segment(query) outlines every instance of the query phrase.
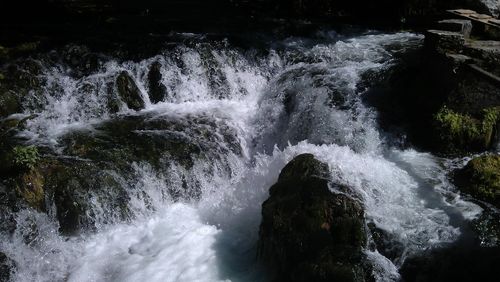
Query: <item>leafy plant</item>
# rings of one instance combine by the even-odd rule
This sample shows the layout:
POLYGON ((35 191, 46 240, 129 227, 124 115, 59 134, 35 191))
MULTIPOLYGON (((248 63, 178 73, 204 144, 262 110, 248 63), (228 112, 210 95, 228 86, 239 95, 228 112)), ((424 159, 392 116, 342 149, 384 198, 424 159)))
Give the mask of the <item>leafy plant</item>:
POLYGON ((13 156, 13 163, 17 166, 21 168, 28 169, 33 169, 36 164, 40 159, 39 153, 37 148, 34 146, 17 146, 12 149, 13 156))

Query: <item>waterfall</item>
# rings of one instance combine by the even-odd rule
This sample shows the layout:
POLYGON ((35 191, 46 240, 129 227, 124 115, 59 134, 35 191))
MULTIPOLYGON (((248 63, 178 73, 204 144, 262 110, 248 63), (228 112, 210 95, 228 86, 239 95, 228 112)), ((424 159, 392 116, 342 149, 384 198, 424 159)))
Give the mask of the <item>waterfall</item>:
MULTIPOLYGON (((240 47, 229 40, 216 40, 185 34, 185 41, 170 46, 157 56, 139 61, 121 61, 111 57, 90 75, 73 76, 71 68, 63 64, 49 64, 41 58, 43 85, 25 101, 23 115, 31 117, 17 137, 43 148, 62 158, 76 158, 68 149, 76 133, 132 143, 138 135, 190 143, 197 153, 182 151, 189 158, 188 165, 170 153, 159 157, 158 165, 139 157, 123 169, 109 164, 104 172, 119 188, 97 187, 86 192, 88 227, 76 236, 60 235, 54 206, 46 214, 25 208, 14 215, 18 226, 12 235, 1 234, 0 250, 15 261, 14 281, 267 281, 266 273, 255 257, 262 202, 268 197, 268 189, 276 181, 280 171, 295 155, 309 152, 330 166, 331 180, 351 186, 365 206, 367 220, 393 237, 405 248, 396 260, 391 261, 376 252, 365 250, 374 264, 375 277, 381 281, 398 280, 397 270, 407 256, 457 240, 461 227, 451 219, 457 214, 466 219, 476 218, 482 212, 479 207, 460 198, 446 178, 445 160, 427 153, 394 147, 377 124, 377 111, 363 103, 362 98, 367 90, 363 83, 366 74, 382 72, 397 63, 396 55, 421 46, 423 37, 412 33, 338 35, 333 32, 320 32, 310 37, 290 37, 283 40, 264 40, 260 49, 240 47), (125 71, 136 84, 145 106, 140 110, 129 109, 113 87, 117 76, 125 71), (159 64, 164 96, 158 103, 152 102, 148 74, 153 64, 159 64), (119 216, 114 200, 118 197, 125 199, 126 216, 119 216), (122 123, 131 124, 127 135, 112 136, 122 123), (108 105, 110 100, 120 100, 119 109, 114 113, 108 105)), ((106 158, 105 163, 118 161, 106 158)))

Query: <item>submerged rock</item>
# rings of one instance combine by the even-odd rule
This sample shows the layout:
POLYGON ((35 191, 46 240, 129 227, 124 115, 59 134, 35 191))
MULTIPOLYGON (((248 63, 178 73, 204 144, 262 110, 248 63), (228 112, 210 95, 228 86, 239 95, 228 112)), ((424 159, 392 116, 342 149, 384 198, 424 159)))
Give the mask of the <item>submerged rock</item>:
POLYGON ((457 172, 456 177, 456 183, 461 190, 479 199, 490 203, 500 208, 500 155, 488 155, 472 159, 464 168, 457 172))
POLYGON ((262 222, 260 228, 259 253, 262 258, 270 262, 275 270, 278 281, 364 281, 368 278, 362 266, 363 260, 362 250, 366 243, 366 237, 363 207, 359 202, 344 194, 336 194, 331 192, 328 185, 328 166, 318 161, 310 154, 304 154, 296 157, 282 170, 277 183, 270 188, 270 197, 262 204, 262 222))
POLYGON ((116 80, 116 85, 118 94, 125 103, 128 108, 135 110, 139 110, 144 108, 144 102, 141 96, 140 91, 132 77, 125 71, 122 71, 118 76, 116 80))

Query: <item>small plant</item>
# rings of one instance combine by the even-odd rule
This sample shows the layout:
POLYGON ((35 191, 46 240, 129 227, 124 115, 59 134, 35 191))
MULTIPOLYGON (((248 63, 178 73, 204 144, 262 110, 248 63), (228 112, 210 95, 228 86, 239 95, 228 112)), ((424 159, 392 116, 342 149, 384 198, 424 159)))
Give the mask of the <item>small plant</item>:
POLYGON ((28 169, 33 169, 35 165, 39 160, 40 158, 38 150, 35 146, 15 146, 12 151, 13 155, 13 161, 15 165, 21 168, 28 169))
POLYGON ((463 115, 455 112, 451 110, 444 106, 437 114, 435 118, 441 128, 446 131, 443 133, 452 138, 458 138, 462 139, 464 138, 469 140, 477 138, 480 134, 480 130, 478 127, 478 121, 468 115, 463 115))
POLYGON ((491 143, 494 138, 497 123, 500 119, 500 109, 497 107, 487 108, 483 110, 482 115, 479 120, 466 114, 461 114, 453 111, 445 106, 436 114, 435 118, 436 126, 439 131, 439 135, 444 144, 458 148, 467 149, 475 148, 476 149, 480 148, 483 149, 490 147, 491 143))

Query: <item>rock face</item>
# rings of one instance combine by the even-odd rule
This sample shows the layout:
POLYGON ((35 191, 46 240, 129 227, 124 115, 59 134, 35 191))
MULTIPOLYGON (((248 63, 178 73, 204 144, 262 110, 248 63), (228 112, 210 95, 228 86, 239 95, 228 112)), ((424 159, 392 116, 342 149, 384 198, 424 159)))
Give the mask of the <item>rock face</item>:
POLYGON ((144 103, 141 97, 139 89, 134 81, 127 72, 123 71, 118 76, 116 80, 116 84, 118 93, 122 100, 124 101, 128 108, 135 110, 139 110, 144 108, 144 103))
POLYGON ((461 190, 479 199, 490 203, 500 208, 500 155, 490 155, 478 157, 472 160, 461 170, 456 173, 456 182, 461 190))
POLYGON ((328 166, 318 161, 310 153, 295 157, 281 172, 278 182, 270 188, 270 198, 263 203, 262 210, 262 220, 260 231, 259 253, 262 258, 270 262, 276 272, 277 281, 364 281, 368 278, 362 266, 363 256, 361 252, 366 243, 364 212, 360 203, 345 195, 332 193, 328 186, 328 166))

